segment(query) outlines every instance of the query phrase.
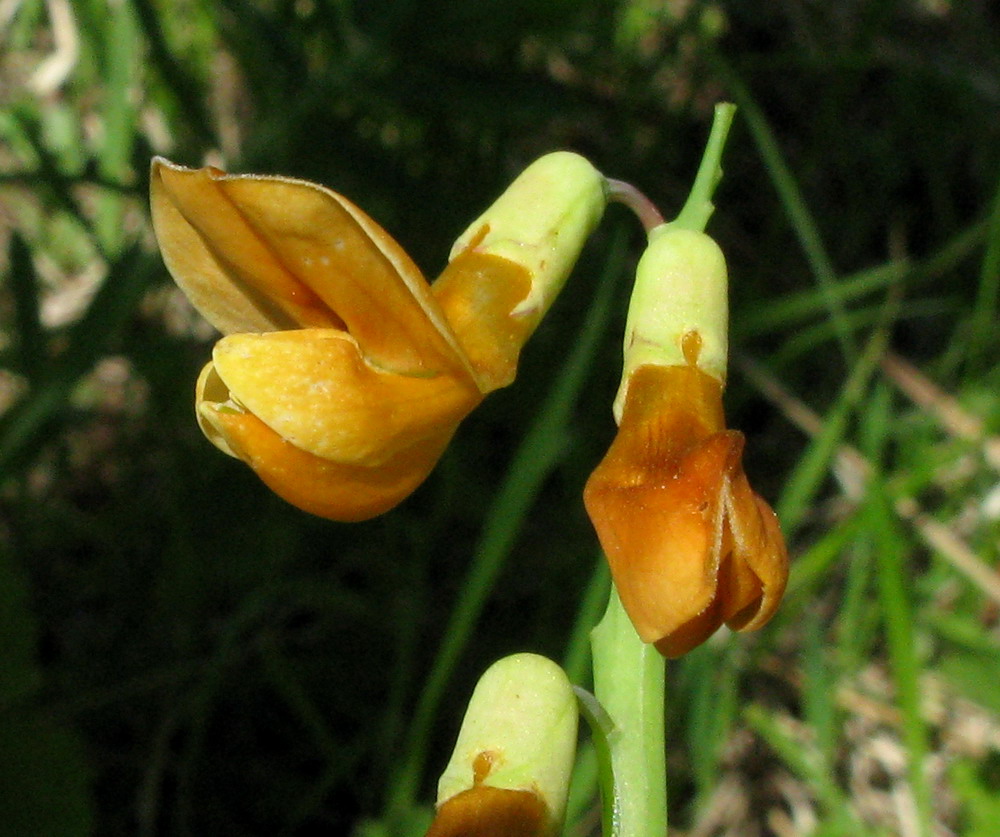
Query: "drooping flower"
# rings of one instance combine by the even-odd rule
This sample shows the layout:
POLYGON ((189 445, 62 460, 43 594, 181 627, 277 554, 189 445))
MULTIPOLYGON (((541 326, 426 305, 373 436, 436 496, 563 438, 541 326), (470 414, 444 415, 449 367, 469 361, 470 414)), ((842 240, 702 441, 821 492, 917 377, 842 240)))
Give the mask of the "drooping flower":
POLYGON ((725 428, 722 399, 726 368, 728 317, 725 261, 717 245, 706 234, 665 224, 650 231, 649 244, 638 266, 625 337, 625 369, 614 411, 620 427, 610 450, 586 483, 585 504, 606 553, 621 601, 640 637, 670 658, 682 655, 712 635, 723 623, 738 631, 759 628, 771 618, 783 594, 787 576, 787 553, 775 513, 751 488, 741 464, 744 441, 742 434, 725 428))
POLYGON ((451 759, 439 780, 436 815, 426 837, 549 837, 557 832, 563 820, 576 746, 578 715, 576 696, 563 670, 549 659, 533 654, 522 653, 503 658, 486 670, 473 692, 451 759))
POLYGON ((196 385, 196 411, 203 433, 221 450, 246 462, 276 493, 308 512, 339 521, 363 520, 388 510, 410 494, 429 474, 461 421, 489 392, 513 380, 519 352, 563 284, 585 240, 601 216, 606 201, 603 177, 581 157, 562 151, 536 160, 456 242, 446 269, 432 287, 402 248, 374 221, 345 197, 314 183, 280 177, 229 175, 215 168, 187 169, 157 158, 152 165, 151 199, 154 228, 168 270, 196 308, 223 334, 196 385))

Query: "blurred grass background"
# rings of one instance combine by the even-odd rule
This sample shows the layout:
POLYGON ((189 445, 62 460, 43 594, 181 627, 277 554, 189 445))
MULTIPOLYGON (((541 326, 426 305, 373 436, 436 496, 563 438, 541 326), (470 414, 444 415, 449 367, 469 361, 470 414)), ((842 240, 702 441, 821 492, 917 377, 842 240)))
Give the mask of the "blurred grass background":
MULTIPOLYGON (((760 635, 718 638, 669 668, 668 732, 672 833, 694 835, 1000 835, 1000 581, 996 572, 1000 503, 1000 332, 1000 8, 984 0, 849 0, 839 3, 628 0, 5 0, 0 1, 0 832, 19 835, 419 835, 473 682, 495 657, 525 649, 553 656, 586 684, 586 634, 602 607, 607 582, 579 493, 610 441, 629 273, 643 242, 628 214, 613 207, 552 312, 525 351, 518 380, 467 419, 438 470, 410 500, 384 518, 351 527, 312 519, 270 496, 249 471, 205 443, 192 420, 192 387, 214 337, 171 286, 150 234, 146 201, 149 157, 309 178, 345 193, 383 224, 433 277, 457 234, 534 157, 558 147, 586 153, 607 175, 636 183, 671 217, 690 185, 715 101, 726 97, 740 105, 711 231, 729 255, 733 320, 729 422, 749 434, 747 471, 782 515, 795 565, 786 604, 760 635)), ((567 834, 597 833, 592 766, 584 746, 567 834)))

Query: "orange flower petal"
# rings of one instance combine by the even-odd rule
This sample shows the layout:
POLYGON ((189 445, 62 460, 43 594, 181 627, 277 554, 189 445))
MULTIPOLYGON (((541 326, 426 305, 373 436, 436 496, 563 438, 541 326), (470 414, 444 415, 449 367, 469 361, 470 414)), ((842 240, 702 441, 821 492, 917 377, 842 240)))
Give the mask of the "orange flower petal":
POLYGON ((422 374, 447 368, 458 374, 470 374, 453 335, 422 274, 402 248, 380 226, 346 198, 322 186, 288 178, 226 174, 210 167, 192 171, 157 159, 153 166, 151 190, 154 224, 160 246, 172 275, 198 310, 224 333, 273 331, 301 327, 345 327, 356 340, 364 356, 374 364, 404 374, 422 374))
POLYGON ((304 325, 338 327, 344 322, 291 272, 248 225, 238 209, 219 188, 219 180, 228 176, 215 169, 188 170, 158 158, 153 161, 151 176, 151 206, 154 229, 165 262, 172 276, 198 311, 223 333, 246 331, 260 332, 294 328, 304 325))
POLYGON ((542 837, 549 832, 549 816, 545 806, 539 796, 529 791, 501 789, 483 785, 478 785, 452 797, 440 806, 426 837, 542 837))
POLYGON ((726 625, 735 630, 755 630, 768 622, 777 608, 784 593, 788 575, 788 561, 787 550, 777 517, 767 502, 753 492, 744 473, 740 471, 731 481, 731 491, 727 503, 730 507, 727 516, 733 542, 733 565, 741 567, 745 576, 754 579, 750 584, 743 583, 743 594, 730 593, 732 605, 725 614, 726 625))
POLYGON ((454 428, 397 453, 379 467, 338 464, 306 452, 289 443, 251 414, 218 410, 206 405, 201 410, 203 419, 210 422, 235 454, 249 465, 276 494, 303 510, 321 517, 343 522, 354 522, 369 519, 390 510, 416 489, 431 471, 450 440, 454 428))
POLYGON ((455 257, 432 286, 432 290, 443 310, 476 375, 480 389, 485 393, 507 385, 514 380, 520 351, 538 323, 542 312, 537 310, 527 315, 514 314, 515 308, 531 291, 531 279, 526 267, 496 255, 477 253, 471 247, 455 257))
POLYGON ((617 481, 613 460, 606 469, 607 457, 588 482, 584 499, 606 552, 620 597, 640 637, 647 642, 655 642, 668 657, 682 654, 714 632, 722 622, 716 601, 720 568, 723 557, 723 487, 726 463, 733 447, 741 444, 736 433, 717 433, 695 446, 669 471, 658 469, 647 473, 645 480, 624 485, 617 481))
POLYGON ((633 372, 618 433, 608 453, 587 483, 584 500, 607 556, 624 607, 642 640, 653 643, 668 657, 679 656, 704 641, 724 622, 737 630, 761 627, 771 616, 783 592, 787 571, 787 556, 773 511, 751 491, 741 466, 743 438, 738 432, 722 430, 721 383, 692 365, 667 367, 643 366, 633 372))
POLYGON ((447 373, 418 377, 396 374, 374 368, 363 360, 353 339, 343 332, 330 329, 305 329, 265 334, 236 334, 218 341, 213 354, 215 370, 230 391, 233 399, 291 444, 316 456, 345 464, 376 466, 422 440, 440 436, 443 430, 453 431, 458 422, 482 400, 482 395, 467 375, 457 379, 447 373))

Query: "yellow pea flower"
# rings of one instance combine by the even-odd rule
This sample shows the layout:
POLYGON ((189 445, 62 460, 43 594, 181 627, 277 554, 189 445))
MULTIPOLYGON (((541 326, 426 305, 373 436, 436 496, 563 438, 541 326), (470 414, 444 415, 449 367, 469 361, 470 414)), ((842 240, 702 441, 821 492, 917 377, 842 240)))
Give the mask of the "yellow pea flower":
POLYGON ((342 522, 367 519, 394 507, 420 484, 434 466, 461 421, 487 393, 512 381, 520 350, 562 286, 586 238, 601 217, 606 200, 604 178, 580 156, 560 151, 535 161, 457 241, 446 269, 432 287, 398 243, 351 201, 325 187, 292 178, 227 174, 215 168, 187 169, 157 157, 151 167, 151 202, 154 230, 168 270, 199 312, 224 334, 196 386, 196 415, 203 432, 220 450, 247 463, 277 494, 306 511, 342 522))
POLYGON ((626 328, 624 375, 614 409, 620 427, 610 450, 586 483, 585 504, 608 558, 621 601, 642 640, 653 643, 667 657, 680 656, 702 642, 724 624, 736 630, 758 629, 771 618, 782 596, 787 578, 787 552, 774 511, 751 488, 740 462, 745 441, 738 431, 726 430, 722 402, 726 366, 728 321, 726 267, 720 248, 706 234, 665 224, 651 230, 647 249, 640 260, 626 328))

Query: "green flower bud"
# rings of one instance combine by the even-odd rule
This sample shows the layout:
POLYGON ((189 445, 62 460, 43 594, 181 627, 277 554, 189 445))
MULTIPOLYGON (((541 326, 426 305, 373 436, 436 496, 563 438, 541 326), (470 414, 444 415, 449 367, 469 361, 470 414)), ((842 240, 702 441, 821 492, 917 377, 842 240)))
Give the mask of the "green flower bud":
POLYGON ((452 249, 451 260, 466 251, 498 257, 522 266, 529 273, 531 288, 512 313, 537 320, 544 314, 558 293, 572 268, 586 239, 599 223, 607 202, 606 180, 585 158, 570 152, 553 152, 542 157, 530 165, 505 191, 456 241, 452 249))
POLYGON ((695 366, 724 385, 726 377, 728 338, 727 270, 724 256, 716 243, 705 233, 678 227, 668 223, 650 230, 648 245, 638 264, 625 332, 622 383, 614 405, 615 419, 620 423, 629 384, 635 371, 642 366, 695 366))
POLYGON ((520 835, 538 837, 555 833, 563 819, 576 742, 578 713, 576 697, 563 670, 553 662, 535 654, 521 653, 499 660, 484 673, 472 696, 450 761, 438 784, 437 815, 427 837, 451 837, 459 835, 520 835))

